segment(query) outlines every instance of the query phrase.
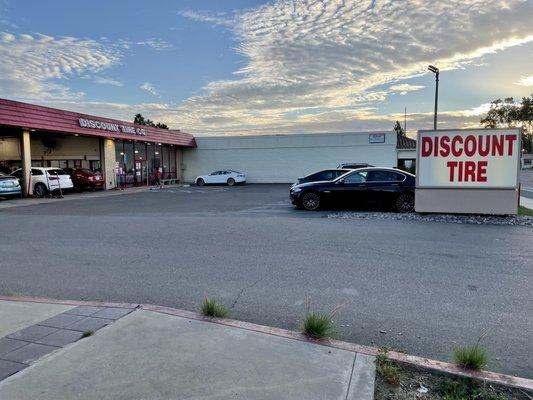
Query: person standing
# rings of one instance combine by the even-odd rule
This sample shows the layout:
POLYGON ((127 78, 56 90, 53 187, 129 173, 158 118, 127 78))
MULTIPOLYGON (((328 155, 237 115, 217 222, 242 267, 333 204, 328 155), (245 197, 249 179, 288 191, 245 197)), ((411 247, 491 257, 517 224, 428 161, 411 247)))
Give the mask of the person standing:
POLYGON ((160 168, 156 168, 156 170, 154 174, 154 183, 157 187, 158 185, 160 189, 162 189, 161 180, 161 173, 160 168))

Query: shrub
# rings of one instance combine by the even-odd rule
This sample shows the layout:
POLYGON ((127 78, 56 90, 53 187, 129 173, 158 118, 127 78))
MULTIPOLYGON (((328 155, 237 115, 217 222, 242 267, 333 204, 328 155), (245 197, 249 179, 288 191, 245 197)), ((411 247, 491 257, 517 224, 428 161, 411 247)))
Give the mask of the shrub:
POLYGON ((90 330, 88 330, 83 332, 82 337, 83 338, 89 337, 94 335, 94 331, 90 330))
POLYGON ((376 370, 377 374, 389 384, 397 387, 400 383, 401 372, 401 368, 389 359, 387 355, 388 351, 389 350, 386 347, 380 348, 378 354, 376 358, 376 370))
POLYGON ((487 356, 486 352, 483 348, 479 346, 479 342, 472 346, 459 347, 455 348, 454 353, 454 360, 456 364, 464 368, 475 370, 480 370, 487 365, 487 356))
POLYGON ((223 306, 217 303, 214 299, 210 299, 206 297, 203 302, 201 306, 201 313, 205 316, 215 317, 220 318, 224 318, 229 314, 229 310, 223 306))

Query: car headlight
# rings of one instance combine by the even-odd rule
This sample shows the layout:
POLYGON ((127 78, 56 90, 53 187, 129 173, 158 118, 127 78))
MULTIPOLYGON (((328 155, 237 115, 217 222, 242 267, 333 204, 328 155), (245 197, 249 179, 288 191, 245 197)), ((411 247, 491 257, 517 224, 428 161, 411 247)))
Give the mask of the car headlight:
POLYGON ((293 193, 297 193, 302 191, 302 189, 297 187, 293 187, 295 188, 291 188, 291 190, 293 193))

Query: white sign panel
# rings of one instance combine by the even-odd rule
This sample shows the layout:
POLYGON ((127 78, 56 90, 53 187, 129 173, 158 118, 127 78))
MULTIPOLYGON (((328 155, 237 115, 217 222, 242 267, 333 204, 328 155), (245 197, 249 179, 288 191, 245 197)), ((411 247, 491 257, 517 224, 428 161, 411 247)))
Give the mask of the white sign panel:
POLYGON ((480 129, 478 130, 457 130, 419 131, 418 143, 417 188, 486 188, 515 189, 518 184, 518 168, 520 157, 521 143, 519 129, 480 129))
POLYGON ((369 143, 385 143, 385 134, 369 134, 369 143))

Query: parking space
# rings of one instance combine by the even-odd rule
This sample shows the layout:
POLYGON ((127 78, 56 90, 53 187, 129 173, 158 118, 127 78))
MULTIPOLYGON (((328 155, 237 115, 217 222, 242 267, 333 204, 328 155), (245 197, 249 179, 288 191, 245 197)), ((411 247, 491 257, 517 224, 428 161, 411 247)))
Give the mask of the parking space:
POLYGON ((310 297, 314 306, 324 312, 343 304, 336 316, 339 338, 369 345, 385 345, 408 349, 410 353, 448 360, 455 344, 471 342, 489 329, 493 332, 484 341, 497 362, 490 368, 527 377, 533 376, 529 334, 533 321, 523 310, 533 308, 533 296, 525 282, 533 280, 531 269, 533 230, 529 227, 457 224, 397 220, 329 218, 329 211, 309 212, 297 210, 288 201, 288 185, 246 185, 242 186, 166 187, 161 190, 144 189, 126 194, 52 201, 29 206, 0 209, 0 219, 4 235, 0 244, 2 278, 0 290, 39 296, 88 300, 151 303, 196 310, 206 293, 231 307, 234 318, 294 329, 305 310, 305 298, 310 297))
POLYGON ((521 189, 521 195, 527 198, 532 199, 533 199, 533 169, 526 169, 521 171, 520 175, 521 189))

